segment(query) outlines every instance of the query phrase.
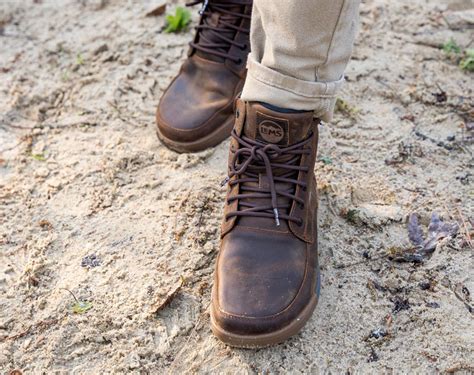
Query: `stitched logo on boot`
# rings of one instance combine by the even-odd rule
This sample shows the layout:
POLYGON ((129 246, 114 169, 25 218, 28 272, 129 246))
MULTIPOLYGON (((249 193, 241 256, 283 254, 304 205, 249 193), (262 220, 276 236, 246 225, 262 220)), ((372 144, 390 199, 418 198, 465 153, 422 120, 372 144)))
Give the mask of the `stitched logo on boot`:
POLYGON ((259 140, 275 144, 286 145, 288 144, 288 125, 289 121, 285 119, 281 119, 268 116, 261 113, 257 111, 257 126, 258 132, 256 138, 259 140))

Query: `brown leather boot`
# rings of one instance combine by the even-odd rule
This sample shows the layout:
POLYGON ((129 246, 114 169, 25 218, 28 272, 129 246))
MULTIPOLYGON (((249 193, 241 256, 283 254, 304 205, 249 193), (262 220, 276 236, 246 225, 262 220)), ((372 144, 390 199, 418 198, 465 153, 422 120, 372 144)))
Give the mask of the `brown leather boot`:
POLYGON ((312 112, 283 113, 271 110, 258 103, 246 103, 239 100, 237 104, 236 119, 230 147, 228 187, 221 237, 221 247, 217 262, 212 299, 211 324, 214 334, 227 344, 240 347, 261 347, 278 343, 297 333, 311 316, 318 300, 320 284, 317 250, 317 196, 314 169, 317 148, 319 120, 314 120, 312 112))
POLYGON ((252 0, 207 0, 195 1, 188 5, 204 4, 200 12, 201 18, 194 41, 190 43, 189 57, 183 64, 180 71, 164 93, 158 106, 156 116, 158 137, 170 148, 179 152, 197 152, 216 145, 229 136, 233 125, 233 102, 242 89, 246 74, 246 62, 249 49, 249 35, 252 0))

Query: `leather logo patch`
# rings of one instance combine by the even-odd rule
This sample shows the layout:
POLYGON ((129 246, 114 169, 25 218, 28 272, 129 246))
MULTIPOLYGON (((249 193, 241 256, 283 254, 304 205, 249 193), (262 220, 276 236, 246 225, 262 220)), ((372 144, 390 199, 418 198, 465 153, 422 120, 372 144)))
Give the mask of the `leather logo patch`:
POLYGON ((288 120, 275 118, 265 115, 257 111, 257 124, 258 133, 256 138, 262 141, 275 144, 288 145, 288 120))

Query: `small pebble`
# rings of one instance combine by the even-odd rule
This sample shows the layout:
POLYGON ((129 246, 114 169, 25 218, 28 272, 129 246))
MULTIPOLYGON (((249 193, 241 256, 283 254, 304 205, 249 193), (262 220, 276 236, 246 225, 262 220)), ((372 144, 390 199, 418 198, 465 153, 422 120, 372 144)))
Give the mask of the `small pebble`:
POLYGON ((100 258, 95 254, 91 254, 84 257, 81 262, 81 266, 87 268, 92 268, 100 266, 102 262, 100 258))
POLYGON ((139 357, 137 353, 131 353, 129 357, 128 364, 129 369, 134 370, 132 369, 136 369, 140 367, 140 362, 139 357))
POLYGON ((49 175, 50 171, 45 167, 40 167, 34 170, 34 176, 40 178, 45 178, 49 175))
POLYGON ((387 336, 388 333, 387 333, 386 329, 382 328, 377 328, 379 329, 372 330, 369 336, 371 338, 373 338, 378 339, 387 336))

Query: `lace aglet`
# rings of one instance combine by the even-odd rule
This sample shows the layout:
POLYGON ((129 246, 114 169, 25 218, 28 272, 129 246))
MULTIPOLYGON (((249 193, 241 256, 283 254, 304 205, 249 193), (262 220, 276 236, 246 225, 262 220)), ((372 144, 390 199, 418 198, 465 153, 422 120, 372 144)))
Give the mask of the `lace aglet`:
POLYGON ((276 226, 280 226, 280 223, 278 209, 276 208, 273 209, 275 220, 276 226))
POLYGON ((225 186, 229 181, 231 179, 227 176, 224 180, 221 181, 221 187, 225 186))
POLYGON ((209 1, 207 0, 205 0, 203 3, 202 7, 199 11, 199 15, 201 15, 202 16, 206 9, 207 9, 209 1))

